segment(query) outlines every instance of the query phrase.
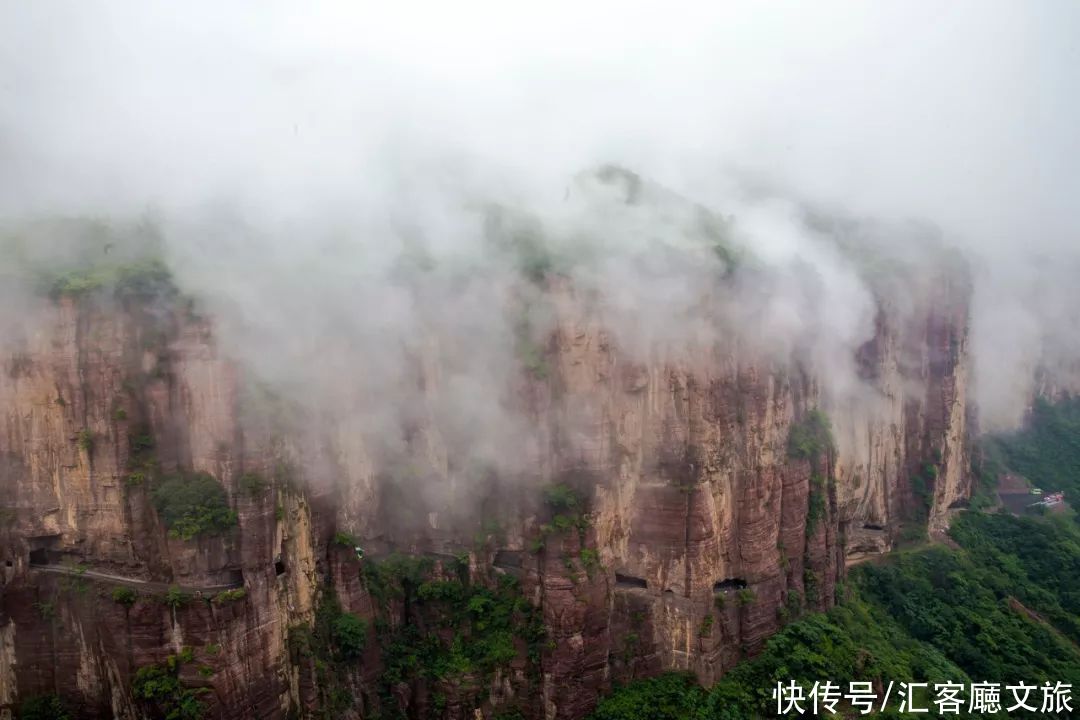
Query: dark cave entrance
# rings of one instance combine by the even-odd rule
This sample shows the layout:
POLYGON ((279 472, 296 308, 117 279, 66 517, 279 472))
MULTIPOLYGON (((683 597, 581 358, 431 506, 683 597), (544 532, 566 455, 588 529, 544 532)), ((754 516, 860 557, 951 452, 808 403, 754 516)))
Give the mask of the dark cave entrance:
POLYGON ((713 588, 716 593, 745 589, 747 586, 745 579, 739 578, 728 578, 715 583, 713 588))
POLYGON ((43 535, 30 537, 27 539, 29 547, 29 561, 31 565, 47 565, 55 562, 59 553, 57 549, 61 539, 61 534, 53 534, 51 535, 43 535))
POLYGON ((647 581, 644 579, 615 572, 616 587, 625 588, 632 588, 647 589, 647 581))

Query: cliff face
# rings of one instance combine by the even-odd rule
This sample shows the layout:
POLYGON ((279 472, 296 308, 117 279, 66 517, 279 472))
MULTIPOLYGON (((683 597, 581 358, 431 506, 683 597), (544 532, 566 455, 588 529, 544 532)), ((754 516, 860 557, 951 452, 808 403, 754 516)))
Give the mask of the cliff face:
MULTIPOLYGON (((410 467, 389 461, 349 420, 290 416, 284 407, 251 392, 240 372, 216 351, 212 325, 173 300, 83 298, 41 302, 5 359, 0 381, 0 562, 0 708, 36 695, 58 693, 84 717, 137 717, 158 700, 131 691, 138 668, 165 667, 206 706, 207 717, 267 718, 325 710, 362 717, 398 705, 410 717, 470 717, 512 706, 528 718, 581 718, 613 681, 684 668, 711 683, 799 612, 832 606, 849 561, 883 551, 913 527, 944 528, 950 507, 966 496, 967 288, 942 278, 925 304, 896 315, 882 302, 873 339, 859 351, 859 370, 873 392, 829 408, 819 379, 724 343, 628 359, 568 283, 550 281, 547 294, 555 319, 542 374, 525 374, 509 398, 533 430, 522 446, 522 477, 502 478, 458 466, 434 414, 423 413, 402 433, 410 467), (462 576, 497 604, 503 575, 518 578, 515 623, 535 611, 547 634, 515 644, 491 667, 464 669, 451 677, 400 668, 387 644, 417 627, 452 639, 433 593, 462 576), (173 472, 208 473, 221 482, 237 523, 219 534, 171 538, 151 498, 157 479, 173 472), (319 613, 331 596, 341 609, 367 619, 365 650, 344 663, 337 631, 334 665, 319 660, 319 613), (415 593, 420 576, 401 575, 393 592, 375 590, 378 564, 391 550, 426 557, 427 595, 415 593), (568 487, 580 501, 544 505, 540 487, 568 487), (821 432, 821 406, 828 410, 835 444, 821 432), (355 698, 348 710, 330 688, 355 698), (131 600, 114 591, 125 586, 139 594, 131 600)), ((410 370, 432 398, 444 391, 438 367, 429 357, 410 370)))

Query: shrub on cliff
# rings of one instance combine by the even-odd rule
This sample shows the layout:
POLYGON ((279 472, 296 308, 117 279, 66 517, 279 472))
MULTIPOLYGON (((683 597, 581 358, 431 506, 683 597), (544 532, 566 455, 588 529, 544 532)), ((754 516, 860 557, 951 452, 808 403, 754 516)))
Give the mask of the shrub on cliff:
POLYGON ((128 607, 133 606, 137 599, 137 594, 133 589, 125 587, 118 587, 113 589, 111 596, 114 602, 128 607))
POLYGON ((248 496, 252 498, 257 498, 262 496, 269 486, 263 477, 258 472, 250 471, 242 474, 239 479, 238 483, 241 491, 248 496))
POLYGON ((706 692, 696 682, 692 674, 670 673, 658 677, 638 681, 619 689, 612 695, 602 700, 589 720, 635 720, 647 718, 651 720, 683 720, 697 716, 704 703, 706 692))
POLYGON ((817 408, 808 412, 804 418, 791 426, 788 443, 788 454, 791 458, 812 460, 833 448, 833 440, 831 430, 831 424, 826 414, 817 408))
POLYGON ((198 694, 206 689, 195 690, 184 686, 178 677, 184 657, 170 656, 164 664, 144 666, 138 669, 132 684, 132 693, 135 698, 151 709, 154 717, 160 717, 166 720, 198 720, 204 716, 205 706, 198 699, 198 694))
POLYGON ((155 297, 167 297, 177 293, 170 272, 161 260, 156 258, 148 258, 136 262, 119 264, 90 264, 55 274, 45 272, 40 275, 39 283, 53 299, 65 296, 77 297, 112 288, 118 297, 130 297, 143 300, 155 297))
POLYGON ((347 659, 354 659, 361 656, 366 645, 367 629, 367 623, 356 615, 348 612, 343 612, 334 619, 332 629, 332 634, 334 643, 341 655, 347 659))
POLYGON ((43 695, 29 698, 20 705, 18 717, 22 720, 70 720, 71 716, 61 699, 56 695, 43 695))
POLYGON ((543 489, 544 502, 554 514, 578 511, 584 503, 577 491, 563 483, 557 483, 548 486, 543 489))
POLYGON ((216 479, 207 473, 172 474, 155 483, 151 493, 154 506, 171 537, 188 540, 200 535, 213 535, 222 533, 236 524, 237 516, 229 507, 224 489, 216 479))

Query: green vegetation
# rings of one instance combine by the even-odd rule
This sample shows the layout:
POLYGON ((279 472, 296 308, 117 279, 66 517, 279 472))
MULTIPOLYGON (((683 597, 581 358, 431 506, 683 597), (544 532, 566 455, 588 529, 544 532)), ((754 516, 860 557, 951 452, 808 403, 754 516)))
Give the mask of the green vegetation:
POLYGON ((589 720, 686 720, 692 718, 705 701, 706 693, 696 682, 691 674, 669 673, 659 677, 638 681, 626 687, 617 689, 613 695, 601 701, 589 720))
MULTIPOLYGON (((534 540, 530 548, 537 552, 544 547, 548 536, 576 529, 582 538, 589 524, 585 500, 579 492, 565 483, 555 483, 544 488, 542 492, 543 502, 552 520, 539 526, 540 536, 534 540)), ((598 561, 598 556, 587 562, 598 561)))
MULTIPOLYGON (((954 517, 950 533, 960 549, 928 545, 892 554, 881 563, 867 563, 851 569, 847 583, 836 587, 837 606, 825 614, 803 614, 803 598, 792 590, 777 613, 784 619, 798 618, 769 640, 762 655, 739 664, 710 690, 701 689, 685 676, 671 675, 632 683, 601 702, 592 720, 623 720, 670 717, 691 720, 735 720, 774 716, 776 707, 771 693, 777 682, 795 680, 807 688, 815 681, 828 680, 842 684, 852 680, 937 682, 1064 683, 1080 686, 1080 527, 1071 514, 1031 517, 969 512, 954 517)), ((1037 401, 1030 425, 1017 433, 983 439, 976 451, 975 473, 979 484, 972 507, 990 507, 998 476, 1005 471, 1019 472, 1047 490, 1065 489, 1067 494, 1080 483, 1080 401, 1070 399, 1056 405, 1037 401)), ((938 455, 912 478, 912 492, 923 510, 936 480, 938 455)), ((811 457, 820 451, 823 432, 811 432, 793 430, 792 457, 811 457)), ((803 575, 809 600, 818 597, 823 583, 809 571, 803 575)), ((924 717, 944 717, 932 703, 924 717)), ((1008 717, 1041 717, 1045 715, 1015 711, 1008 717)), ((896 703, 881 717, 898 717, 896 703)), ((912 526, 925 536, 925 526, 912 526)))
POLYGON ((539 220, 497 205, 489 207, 484 222, 484 230, 485 238, 494 253, 502 256, 520 272, 522 276, 535 283, 542 283, 547 276, 556 270, 558 260, 544 233, 539 220))
POLYGON ((583 500, 578 492, 564 483, 556 483, 543 488, 543 499, 545 504, 553 513, 576 512, 583 506, 583 500))
POLYGON ((753 604, 756 600, 756 596, 753 590, 749 588, 742 588, 737 593, 737 601, 739 606, 744 607, 753 604))
POLYGON ((714 616, 708 614, 702 622, 698 632, 699 637, 707 637, 711 635, 712 629, 715 622, 714 616))
POLYGON ((235 588, 217 593, 212 600, 213 604, 221 604, 239 601, 245 599, 247 594, 245 588, 235 588))
MULTIPOLYGON (((469 678, 488 678, 496 669, 503 668, 523 654, 536 670, 544 637, 541 613, 522 595, 517 579, 504 574, 484 582, 471 582, 465 557, 439 571, 430 558, 393 555, 381 562, 365 560, 362 567, 362 582, 379 605, 405 609, 404 619, 397 613, 375 620, 374 627, 383 669, 378 682, 381 718, 399 718, 398 702, 394 691, 402 682, 463 683, 469 678)), ((316 656, 342 662, 361 656, 369 630, 362 619, 341 612, 327 599, 326 621, 318 621, 313 634, 297 633, 296 646, 311 648, 316 656)), ((433 712, 439 701, 431 699, 433 712)))
POLYGON ((167 606, 175 610, 185 605, 190 602, 191 596, 181 591, 179 587, 175 586, 171 586, 165 594, 164 601, 167 606))
POLYGON ((140 431, 129 436, 129 447, 132 454, 139 455, 153 450, 155 445, 153 437, 148 429, 141 428, 140 431))
POLYGON ((404 597, 409 590, 419 586, 427 575, 434 567, 434 563, 430 558, 409 556, 395 553, 380 562, 365 560, 361 568, 361 576, 367 590, 373 597, 381 602, 404 597))
POLYGON ((817 526, 818 521, 824 518, 826 509, 826 499, 825 484, 824 480, 820 474, 815 473, 811 476, 810 491, 808 498, 808 507, 805 530, 807 537, 811 536, 814 532, 817 526))
POLYGON ((237 516, 229 507, 224 489, 216 479, 207 473, 172 474, 155 483, 151 492, 153 503, 163 523, 169 530, 170 537, 188 540, 201 535, 213 535, 225 532, 236 524, 237 516))
POLYGON ((115 587, 110 594, 113 601, 126 607, 133 606, 137 599, 137 594, 133 589, 125 587, 115 587))
POLYGON ((729 277, 733 274, 750 259, 745 248, 736 246, 733 239, 734 222, 732 218, 727 218, 713 213, 702 206, 698 206, 696 216, 698 228, 704 237, 708 247, 714 256, 723 263, 725 269, 724 276, 729 277))
POLYGON ((238 483, 240 491, 244 494, 252 498, 257 498, 261 496, 265 493, 269 486, 265 479, 258 473, 253 471, 249 471, 242 474, 239 478, 238 483))
POLYGON ((94 443, 94 437, 92 432, 88 429, 84 428, 77 433, 77 444, 80 449, 88 453, 92 451, 94 443))
POLYGON ((119 264, 102 262, 82 266, 55 274, 43 273, 39 276, 39 286, 44 288, 50 297, 72 296, 77 297, 111 289, 117 297, 146 300, 151 298, 174 296, 177 292, 170 273, 162 261, 154 258, 136 262, 119 264))
POLYGON ((595 576, 596 572, 601 568, 598 551, 592 548, 586 548, 580 551, 580 559, 588 577, 591 579, 595 576))
POLYGON ((448 640, 439 635, 422 634, 418 623, 396 628, 376 626, 386 669, 382 681, 385 691, 409 677, 424 677, 437 680, 474 674, 487 675, 497 668, 505 665, 519 655, 516 640, 520 642, 532 661, 538 660, 544 632, 539 612, 522 596, 516 578, 501 575, 496 587, 468 584, 458 580, 428 580, 418 586, 410 600, 416 602, 417 616, 443 629, 448 640))
POLYGON ((44 695, 28 698, 20 704, 17 717, 21 720, 71 720, 71 715, 60 697, 56 695, 44 695))
POLYGON ((355 659, 361 656, 366 645, 368 627, 366 621, 351 613, 340 613, 333 622, 332 631, 333 641, 344 659, 355 659))
POLYGON ((140 667, 135 674, 132 686, 133 697, 142 703, 152 716, 169 720, 198 720, 204 716, 205 707, 198 697, 201 693, 208 692, 206 688, 193 689, 184 686, 179 677, 180 671, 183 664, 192 660, 193 656, 189 649, 179 655, 169 656, 164 663, 140 667))
POLYGON ((914 638, 936 647, 971 676, 999 681, 1058 681, 1080 683, 1080 648, 1075 643, 1080 637, 1080 596, 1075 589, 1075 573, 1080 567, 1080 534, 1067 523, 1020 519, 1005 515, 993 516, 967 515, 957 519, 956 538, 968 552, 958 552, 937 546, 915 553, 903 553, 885 565, 860 568, 861 591, 914 638), (1039 550, 1055 554, 1039 561, 1039 550), (1037 620, 1028 611, 1039 613, 1037 620))
POLYGON ((49 621, 55 619, 56 613, 55 600, 42 600, 34 603, 34 606, 42 620, 49 621))
MULTIPOLYGON (((512 586, 500 584, 497 589, 475 588, 458 580, 417 577, 418 568, 432 569, 428 563, 398 558, 389 566, 366 574, 396 588, 385 594, 409 608, 406 618, 394 617, 394 622, 379 618, 374 624, 383 671, 378 680, 378 705, 364 715, 376 718, 404 718, 396 692, 404 681, 438 682, 476 673, 486 673, 513 660, 518 654, 513 632, 542 632, 538 615, 512 586)), ((342 610, 333 594, 326 594, 318 607, 314 627, 296 626, 289 628, 288 645, 293 656, 314 658, 320 694, 320 710, 326 718, 341 716, 356 700, 347 690, 346 674, 352 665, 362 660, 369 636, 368 622, 342 610)), ((436 712, 441 705, 438 691, 431 696, 429 708, 436 712)))
MULTIPOLYGON (((882 564, 865 564, 852 570, 848 587, 838 593, 844 602, 827 613, 806 615, 769 639, 761 656, 738 665, 713 688, 704 690, 682 675, 668 675, 628 685, 601 702, 591 720, 623 720, 670 717, 691 720, 736 720, 775 716, 775 703, 770 694, 778 681, 796 680, 806 687, 823 680, 844 683, 850 680, 956 682, 991 679, 999 683, 1080 682, 1080 588, 1074 579, 1080 575, 1080 530, 1068 517, 1032 518, 966 513, 955 518, 952 533, 962 550, 938 546, 895 554, 882 564)), ((788 595, 786 608, 793 617, 801 607, 796 592, 788 595)), ((927 717, 943 717, 931 703, 927 717)))
POLYGON ((821 410, 813 409, 806 413, 802 420, 793 424, 790 429, 788 443, 788 453, 789 457, 814 461, 822 454, 831 451, 834 446, 832 435, 831 424, 828 418, 821 410))
POLYGON ((147 427, 141 426, 131 433, 128 438, 129 450, 128 473, 125 479, 125 485, 128 489, 143 486, 157 471, 157 461, 153 454, 154 444, 153 435, 147 427))
POLYGON ((335 533, 333 540, 333 544, 335 545, 352 549, 359 544, 356 538, 352 534, 341 531, 335 533))
MULTIPOLYGON (((1041 398, 1035 401, 1028 423, 1022 430, 1013 433, 986 438, 980 448, 984 461, 984 470, 989 476, 993 470, 1000 472, 1007 468, 1028 478, 1036 486, 1048 490, 1065 490, 1066 498, 1080 501, 1080 396, 1052 404, 1041 398)), ((986 479, 995 482, 996 473, 986 479)))

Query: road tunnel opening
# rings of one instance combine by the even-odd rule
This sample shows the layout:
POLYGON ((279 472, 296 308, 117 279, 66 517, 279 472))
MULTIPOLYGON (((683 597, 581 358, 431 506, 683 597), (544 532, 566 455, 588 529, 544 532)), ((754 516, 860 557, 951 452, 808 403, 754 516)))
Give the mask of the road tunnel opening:
POLYGON ((727 578, 715 583, 713 588, 716 593, 745 589, 747 586, 745 579, 739 578, 727 578))
POLYGON ((625 588, 634 588, 647 589, 648 585, 645 579, 615 572, 616 587, 625 588))

